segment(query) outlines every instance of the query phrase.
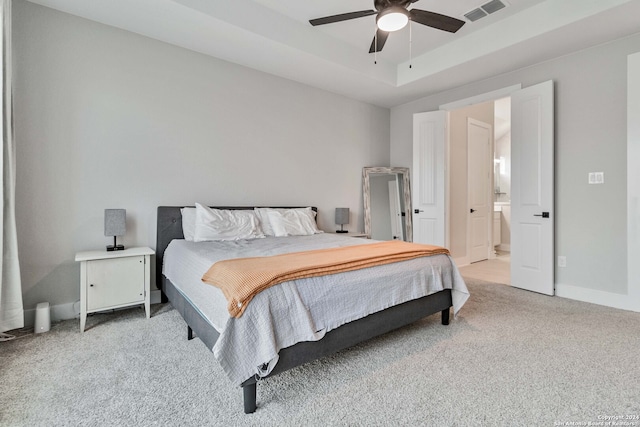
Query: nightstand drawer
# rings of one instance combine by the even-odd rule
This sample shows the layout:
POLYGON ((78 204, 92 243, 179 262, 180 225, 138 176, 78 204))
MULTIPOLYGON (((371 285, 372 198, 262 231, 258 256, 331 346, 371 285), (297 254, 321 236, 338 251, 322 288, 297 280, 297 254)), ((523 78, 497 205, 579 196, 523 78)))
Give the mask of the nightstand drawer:
POLYGON ((145 279, 144 256, 132 257, 87 261, 86 279, 88 284, 87 293, 87 307, 88 311, 145 301, 145 279))

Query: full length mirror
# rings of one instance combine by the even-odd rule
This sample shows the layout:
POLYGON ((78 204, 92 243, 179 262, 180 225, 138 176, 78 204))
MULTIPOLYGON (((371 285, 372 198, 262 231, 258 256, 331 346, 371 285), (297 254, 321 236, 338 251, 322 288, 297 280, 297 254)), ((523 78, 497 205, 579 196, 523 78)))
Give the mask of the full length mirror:
POLYGON ((377 240, 397 240, 412 241, 411 202, 411 195, 409 179, 409 169, 397 167, 364 167, 363 172, 363 188, 365 233, 371 238, 377 240))

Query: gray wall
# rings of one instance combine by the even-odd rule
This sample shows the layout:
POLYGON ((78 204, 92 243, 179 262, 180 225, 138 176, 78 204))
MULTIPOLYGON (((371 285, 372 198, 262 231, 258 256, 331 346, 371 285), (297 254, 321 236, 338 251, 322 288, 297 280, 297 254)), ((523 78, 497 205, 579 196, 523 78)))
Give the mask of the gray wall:
POLYGON ((461 87, 391 109, 391 165, 408 167, 412 166, 412 117, 414 113, 435 110, 441 105, 519 83, 526 87, 548 80, 554 80, 556 121, 555 178, 556 254, 567 256, 567 268, 556 268, 556 283, 618 294, 627 294, 626 230, 627 180, 626 152, 627 148, 626 123, 627 55, 640 51, 640 35, 635 35, 618 41, 595 47, 517 71, 461 87), (603 171, 605 175, 605 185, 587 185, 588 172, 603 171))
POLYGON ((348 225, 352 231, 362 230, 361 167, 389 165, 389 109, 380 108, 130 33, 22 1, 14 4, 15 127, 17 152, 17 223, 25 309, 32 309, 41 301, 68 307, 79 299, 79 264, 73 261, 76 251, 104 248, 111 240, 103 236, 103 212, 105 208, 127 208, 127 233, 122 242, 127 246, 155 246, 156 206, 201 203, 216 205, 314 205, 319 207, 319 226, 334 231, 333 216, 335 206, 349 207, 357 220, 348 225))

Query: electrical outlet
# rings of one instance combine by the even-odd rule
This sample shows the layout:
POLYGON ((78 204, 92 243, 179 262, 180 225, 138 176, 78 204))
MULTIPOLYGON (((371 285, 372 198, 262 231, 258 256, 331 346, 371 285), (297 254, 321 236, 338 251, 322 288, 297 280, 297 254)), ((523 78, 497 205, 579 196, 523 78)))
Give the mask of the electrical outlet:
POLYGON ((567 266, 567 263, 566 256, 558 256, 558 267, 559 267, 563 268, 567 266))

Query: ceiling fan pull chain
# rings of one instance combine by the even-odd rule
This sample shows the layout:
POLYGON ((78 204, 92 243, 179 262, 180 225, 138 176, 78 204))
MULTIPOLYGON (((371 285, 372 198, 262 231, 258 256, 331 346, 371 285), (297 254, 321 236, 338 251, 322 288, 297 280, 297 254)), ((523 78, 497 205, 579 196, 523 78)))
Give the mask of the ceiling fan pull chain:
POLYGON ((378 43, 377 45, 378 35, 377 27, 376 25, 376 30, 374 36, 375 40, 374 57, 374 65, 378 64, 377 63, 377 51, 378 43))
POLYGON ((410 56, 409 67, 411 70, 412 66, 412 22, 413 21, 409 20, 409 33, 410 37, 409 44, 410 56))

